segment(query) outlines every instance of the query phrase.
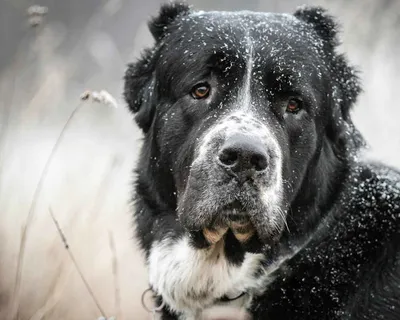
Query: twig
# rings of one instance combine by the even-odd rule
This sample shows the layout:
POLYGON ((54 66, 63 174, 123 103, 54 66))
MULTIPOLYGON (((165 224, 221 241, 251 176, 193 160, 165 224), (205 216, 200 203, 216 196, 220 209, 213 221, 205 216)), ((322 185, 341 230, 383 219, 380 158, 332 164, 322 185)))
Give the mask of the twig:
POLYGON ((20 291, 22 272, 24 262, 25 250, 26 242, 29 228, 33 219, 34 213, 38 199, 43 187, 44 182, 50 167, 52 161, 59 147, 63 137, 71 122, 74 117, 83 105, 81 102, 73 111, 70 115, 65 124, 49 156, 42 172, 38 183, 36 187, 31 205, 28 213, 27 218, 22 230, 21 239, 19 250, 16 273, 13 296, 12 297, 12 302, 11 319, 17 320, 18 319, 20 291))
POLYGON ((112 269, 114 281, 115 299, 115 310, 117 318, 117 319, 121 319, 121 302, 120 293, 119 282, 118 267, 118 263, 115 244, 113 233, 110 231, 108 232, 109 236, 109 243, 110 249, 112 253, 112 269))
POLYGON ((49 208, 49 212, 64 245, 64 246, 68 253, 70 258, 74 265, 87 289, 93 300, 100 312, 103 317, 106 317, 104 310, 103 310, 95 296, 94 292, 93 292, 85 278, 72 252, 69 247, 67 240, 60 227, 51 209, 52 208, 49 208))

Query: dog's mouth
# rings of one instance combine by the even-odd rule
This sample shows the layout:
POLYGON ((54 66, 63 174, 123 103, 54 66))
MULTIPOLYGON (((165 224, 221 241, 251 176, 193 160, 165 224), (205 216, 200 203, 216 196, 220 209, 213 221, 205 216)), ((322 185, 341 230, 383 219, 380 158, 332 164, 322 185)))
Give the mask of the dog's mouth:
POLYGON ((233 202, 224 206, 221 211, 217 218, 214 219, 211 225, 203 229, 203 234, 208 243, 212 245, 217 243, 225 237, 229 230, 233 233, 234 237, 241 243, 245 243, 255 234, 256 230, 244 206, 238 201, 233 202))
POLYGON ((193 165, 182 192, 178 192, 177 203, 177 213, 180 224, 189 234, 197 248, 207 248, 211 244, 215 244, 224 239, 227 245, 232 247, 240 245, 247 250, 276 242, 284 226, 283 201, 281 197, 281 190, 278 177, 272 176, 240 184, 236 180, 229 177, 218 168, 197 165, 193 165), (275 186, 269 184, 265 181, 278 181, 275 186))

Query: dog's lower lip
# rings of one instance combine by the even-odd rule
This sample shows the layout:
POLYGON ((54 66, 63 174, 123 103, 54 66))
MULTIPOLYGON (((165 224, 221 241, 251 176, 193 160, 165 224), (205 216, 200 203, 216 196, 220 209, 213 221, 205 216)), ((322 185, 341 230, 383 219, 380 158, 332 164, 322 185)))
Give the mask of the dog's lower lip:
POLYGON ((203 234, 209 243, 213 244, 218 242, 225 236, 230 228, 237 239, 241 242, 245 242, 253 236, 255 231, 255 228, 250 219, 249 215, 243 210, 243 206, 238 202, 236 202, 231 204, 224 207, 219 214, 217 219, 215 219, 211 225, 203 230, 203 234))
POLYGON ((224 236, 228 230, 228 227, 223 227, 225 228, 207 228, 203 230, 203 234, 204 236, 210 244, 214 244, 220 241, 224 236))
POLYGON ((240 222, 235 222, 231 221, 225 225, 216 227, 205 228, 203 231, 204 236, 210 244, 214 244, 218 242, 223 238, 224 238, 229 229, 231 230, 239 242, 245 242, 251 238, 254 235, 255 231, 254 227, 250 221, 240 222))

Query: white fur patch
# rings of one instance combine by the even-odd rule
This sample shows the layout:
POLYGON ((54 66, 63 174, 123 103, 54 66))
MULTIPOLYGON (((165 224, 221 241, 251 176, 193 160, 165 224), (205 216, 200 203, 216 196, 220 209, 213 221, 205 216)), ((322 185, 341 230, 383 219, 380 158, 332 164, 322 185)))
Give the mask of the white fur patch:
POLYGON ((241 105, 245 107, 246 108, 250 106, 252 98, 251 97, 251 87, 253 68, 254 59, 253 56, 253 50, 254 50, 252 41, 249 34, 249 31, 247 31, 246 40, 247 38, 247 44, 246 49, 248 53, 247 69, 246 72, 244 86, 242 90, 241 97, 242 95, 241 104, 241 105))
POLYGON ((153 245, 148 261, 149 269, 149 281, 154 291, 161 295, 166 303, 173 310, 184 313, 187 317, 191 316, 195 317, 200 311, 215 304, 217 300, 224 296, 234 297, 243 292, 251 293, 259 290, 263 283, 263 279, 253 277, 260 265, 260 261, 264 258, 262 254, 256 254, 246 253, 243 263, 239 266, 230 264, 224 255, 222 242, 209 249, 198 250, 190 246, 188 236, 177 240, 167 238, 153 245))
POLYGON ((294 256, 301 248, 299 247, 287 256, 283 256, 255 276, 256 271, 259 270, 261 262, 264 258, 263 254, 246 253, 244 261, 240 266, 230 264, 224 256, 222 243, 210 249, 199 250, 190 246, 188 237, 185 236, 179 239, 166 238, 160 242, 155 243, 152 247, 148 261, 150 285, 157 294, 161 295, 166 304, 174 311, 180 313, 180 319, 195 320, 204 309, 221 304, 218 300, 223 296, 233 298, 246 291, 246 296, 232 302, 237 307, 248 308, 251 304, 252 298, 263 293, 274 279, 271 274, 281 266, 287 260, 294 256))

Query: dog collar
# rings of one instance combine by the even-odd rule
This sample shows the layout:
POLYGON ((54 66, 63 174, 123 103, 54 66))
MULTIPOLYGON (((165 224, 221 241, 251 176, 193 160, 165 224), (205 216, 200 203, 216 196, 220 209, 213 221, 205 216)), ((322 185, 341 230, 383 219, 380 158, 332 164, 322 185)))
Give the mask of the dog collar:
MULTIPOLYGON (((154 315, 156 313, 161 312, 165 305, 165 303, 161 296, 157 296, 151 288, 148 288, 148 289, 144 291, 141 298, 142 306, 143 306, 145 310, 154 315), (145 302, 145 297, 147 293, 152 293, 152 295, 153 299, 160 302, 159 306, 155 307, 149 307, 145 302)), ((245 296, 248 293, 244 291, 240 293, 232 298, 228 297, 230 296, 225 295, 217 300, 216 302, 218 303, 227 304, 233 303, 238 300, 245 296)))

